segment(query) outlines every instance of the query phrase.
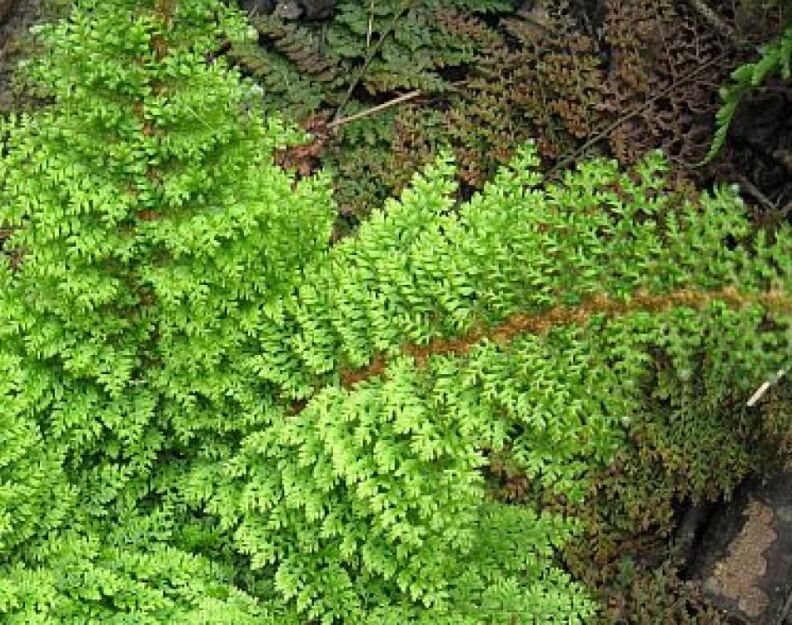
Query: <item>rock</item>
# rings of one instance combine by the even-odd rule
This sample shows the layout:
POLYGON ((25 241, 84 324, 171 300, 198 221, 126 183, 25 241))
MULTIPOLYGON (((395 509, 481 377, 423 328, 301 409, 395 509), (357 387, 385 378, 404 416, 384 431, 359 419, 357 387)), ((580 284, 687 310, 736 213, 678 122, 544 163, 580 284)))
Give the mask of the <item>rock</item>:
POLYGON ((714 604, 732 614, 743 622, 760 625, 789 623, 792 604, 792 472, 785 472, 765 482, 755 481, 742 487, 730 504, 726 505, 706 530, 692 574, 703 582, 703 588, 714 604))
POLYGON ((249 13, 254 14, 264 15, 272 13, 275 8, 276 0, 240 0, 240 6, 249 13))
POLYGON ((16 1, 17 0, 0 0, 0 24, 4 23, 6 19, 9 15, 16 1))
POLYGON ((305 12, 305 18, 311 20, 320 20, 330 18, 336 5, 338 0, 301 0, 301 3, 305 12))
POLYGON ((279 0, 277 3, 273 13, 274 16, 287 20, 295 20, 299 18, 303 15, 303 8, 300 2, 296 0, 279 0))
POLYGON ((250 13, 267 15, 272 14, 287 20, 303 19, 314 20, 329 19, 338 0, 240 0, 241 7, 250 13))
POLYGON ((774 512, 767 504, 753 499, 743 511, 746 521, 742 529, 729 545, 725 556, 716 562, 704 585, 705 590, 735 603, 738 609, 748 617, 754 619, 762 615, 769 607, 769 597, 761 587, 761 583, 768 570, 768 565, 765 553, 779 537, 774 528, 774 512))

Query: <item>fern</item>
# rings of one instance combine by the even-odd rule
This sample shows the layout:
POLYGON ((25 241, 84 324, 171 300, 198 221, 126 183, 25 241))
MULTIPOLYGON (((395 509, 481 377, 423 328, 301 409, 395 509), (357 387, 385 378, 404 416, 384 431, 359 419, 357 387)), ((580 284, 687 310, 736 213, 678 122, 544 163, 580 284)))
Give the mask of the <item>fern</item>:
MULTIPOLYGON (((367 559, 367 553, 403 553, 419 560, 427 574, 442 560, 444 570, 474 570, 463 547, 434 541, 453 540, 465 515, 476 528, 474 482, 461 479, 485 460, 455 455, 463 449, 501 449, 506 441, 533 488, 579 501, 587 488, 584 477, 593 463, 604 467, 623 444, 621 431, 642 413, 654 349, 668 350, 674 360, 668 378, 655 384, 676 415, 692 425, 735 397, 751 393, 749 366, 770 371, 790 348, 785 333, 756 334, 767 306, 788 323, 788 231, 777 241, 782 277, 776 295, 764 296, 763 260, 748 247, 727 251, 720 242, 725 237, 744 237, 749 229, 739 202, 727 193, 701 198, 706 210, 673 203, 657 176, 663 166, 655 157, 642 165, 639 184, 606 162, 592 163, 560 185, 541 188, 534 149, 528 149, 489 189, 451 215, 452 170, 441 162, 384 213, 374 214, 354 238, 340 242, 316 268, 309 267, 298 297, 285 307, 284 329, 271 328, 256 359, 260 374, 308 405, 297 415, 283 415, 283 433, 272 430, 249 438, 227 474, 228 490, 211 505, 237 531, 236 538, 255 564, 306 581, 313 616, 329 611, 357 621, 373 606, 393 601, 393 595, 369 595, 392 574, 382 560, 367 559), (704 396, 697 396, 690 368, 697 361, 699 336, 726 337, 727 351, 708 345, 716 364, 701 374, 707 385, 704 396), (402 492, 393 513, 411 523, 392 536, 374 520, 384 492, 402 492), (342 594, 324 593, 326 561, 320 558, 310 570, 294 545, 311 535, 306 551, 330 555, 342 594), (419 512, 422 500, 460 505, 445 526, 419 512), (430 458, 444 467, 457 467, 453 484, 445 484, 425 462, 430 458), (565 209, 597 202, 614 211, 576 216, 565 209), (439 442, 464 429, 472 438, 458 451, 439 442), (289 477, 275 477, 286 458, 302 458, 289 477), (407 539, 415 532, 431 545, 432 559, 407 539), (453 552, 463 560, 443 561, 440 554, 453 552), (737 275, 743 295, 728 289, 737 275), (421 492, 417 475, 431 476, 421 492), (541 336, 520 338, 521 329, 541 336), (350 521, 336 526, 336 514, 350 521), (713 257, 702 265, 702 250, 713 257), (598 300, 605 291, 616 300, 598 300), (420 498, 410 505, 406 492, 420 498)), ((443 580, 406 578, 400 592, 415 592, 443 610, 454 610, 456 593, 470 593, 443 580)), ((202 472, 196 484, 211 478, 202 472)))
POLYGON ((478 44, 469 38, 444 26, 442 17, 449 12, 467 10, 478 14, 510 11, 509 3, 492 0, 457 0, 443 3, 426 0, 371 2, 343 1, 338 3, 333 19, 322 29, 286 21, 275 16, 257 17, 252 20, 263 41, 263 46, 237 45, 232 48, 231 57, 269 91, 268 103, 283 114, 301 118, 327 106, 335 107, 346 101, 348 89, 359 82, 371 96, 409 87, 434 91, 446 90, 449 86, 441 71, 449 67, 458 67, 472 60, 478 44))
MULTIPOLYGON (((464 41, 473 55, 456 72, 466 76, 462 86, 447 85, 428 94, 419 103, 400 105, 396 111, 379 119, 368 118, 342 127, 330 150, 324 155, 323 164, 341 173, 336 183, 339 202, 345 212, 361 216, 386 197, 398 193, 405 187, 414 171, 430 162, 443 147, 451 147, 457 159, 459 179, 469 188, 478 188, 514 155, 514 147, 535 136, 542 156, 551 159, 571 150, 602 121, 598 109, 601 104, 604 75, 595 42, 579 34, 571 17, 555 12, 541 31, 526 17, 504 16, 496 27, 481 17, 449 8, 436 11, 432 20, 447 37, 464 41), (375 145, 363 148, 354 138, 374 131, 381 137, 375 145), (389 132, 379 132, 386 121, 389 132)), ((346 109, 351 114, 360 104, 354 103, 346 109)))
POLYGON ((222 3, 150 1, 78 2, 69 18, 39 31, 48 53, 28 70, 56 103, 38 114, 9 120, 0 172, 0 222, 12 230, 4 251, 19 258, 13 265, 5 255, 0 270, 2 429, 13 436, 4 442, 0 462, 0 563, 2 583, 0 614, 6 623, 73 623, 127 618, 139 623, 258 622, 267 615, 250 595, 232 588, 234 558, 211 547, 217 540, 203 522, 190 523, 190 512, 164 501, 184 463, 202 456, 215 457, 262 415, 264 392, 240 364, 230 365, 226 355, 242 356, 260 318, 296 279, 295 268, 322 245, 330 222, 329 191, 322 182, 296 183, 272 163, 271 150, 297 135, 273 120, 264 125, 248 112, 256 92, 219 60, 208 66, 203 58, 221 37, 244 40, 248 26, 222 3), (305 221, 294 221, 286 197, 306 203, 305 221), (207 556, 187 552, 203 546, 207 556))
POLYGON ((760 51, 760 57, 756 60, 738 67, 732 74, 732 83, 721 88, 720 97, 723 103, 716 116, 716 124, 717 128, 705 162, 714 158, 723 146, 732 120, 743 97, 760 86, 770 77, 777 74, 785 81, 789 81, 792 77, 792 26, 789 26, 777 39, 764 46, 760 51))

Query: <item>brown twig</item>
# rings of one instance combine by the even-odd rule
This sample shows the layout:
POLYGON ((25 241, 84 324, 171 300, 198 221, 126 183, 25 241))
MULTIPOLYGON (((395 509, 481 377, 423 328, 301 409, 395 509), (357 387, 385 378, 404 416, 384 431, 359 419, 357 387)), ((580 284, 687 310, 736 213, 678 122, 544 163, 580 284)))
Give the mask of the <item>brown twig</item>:
POLYGON ((682 84, 695 78, 711 67, 725 60, 727 54, 723 53, 692 70, 673 82, 666 88, 657 93, 642 104, 637 106, 595 134, 573 153, 557 162, 547 174, 552 176, 576 160, 594 145, 609 135, 614 130, 628 120, 640 114, 657 101, 667 96, 682 84))
POLYGON ((423 93, 419 90, 415 90, 397 97, 393 99, 357 113, 350 116, 338 119, 334 119, 326 125, 329 129, 353 122, 369 116, 396 105, 419 97, 423 93))
POLYGON ((789 614, 792 609, 792 591, 790 593, 781 609, 779 613, 773 621, 773 625, 782 625, 786 620, 787 615, 789 614))
POLYGON ((744 192, 752 197, 756 200, 769 212, 775 212, 777 208, 755 185, 742 174, 738 174, 737 176, 740 186, 744 192))

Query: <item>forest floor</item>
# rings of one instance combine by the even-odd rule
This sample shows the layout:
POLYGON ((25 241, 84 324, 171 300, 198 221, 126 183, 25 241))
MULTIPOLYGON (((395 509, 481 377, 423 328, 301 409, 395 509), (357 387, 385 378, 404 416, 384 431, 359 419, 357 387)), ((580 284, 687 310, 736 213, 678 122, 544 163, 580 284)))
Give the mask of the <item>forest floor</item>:
MULTIPOLYGON (((232 62, 263 84, 271 103, 313 133, 313 140, 280 154, 283 164, 306 174, 322 166, 338 174, 339 236, 343 236, 386 196, 398 192, 413 171, 431 159, 440 145, 452 145, 459 164, 461 185, 466 194, 477 189, 497 165, 509 159, 509 146, 538 136, 548 175, 556 175, 582 158, 604 154, 629 164, 647 149, 664 149, 682 185, 737 184, 758 225, 768 225, 792 218, 792 87, 781 82, 768 84, 740 106, 724 150, 711 164, 700 166, 713 134, 718 88, 734 68, 751 56, 754 46, 778 30, 777 16, 740 14, 734 2, 710 2, 723 21, 721 29, 691 8, 697 3, 658 1, 562 2, 566 9, 555 14, 540 3, 527 3, 506 17, 470 15, 450 9, 431 17, 443 26, 442 36, 417 12, 411 28, 424 28, 443 58, 426 57, 427 51, 413 45, 417 66, 395 60, 388 37, 409 48, 394 29, 404 14, 382 14, 379 31, 369 14, 357 48, 344 38, 356 29, 354 12, 321 22, 290 21, 268 15, 257 15, 258 47, 229 51, 232 62), (277 65, 279 76, 267 69, 277 65)), ((656 571, 673 570, 674 582, 694 588, 687 594, 659 583, 652 588, 682 598, 693 622, 792 624, 792 473, 781 472, 770 478, 750 477, 728 500, 704 505, 679 502, 673 536, 654 551, 656 571)), ((31 23, 57 13, 63 3, 44 0, 0 0, 0 114, 32 106, 20 82, 12 77, 14 64, 31 49, 25 34, 31 23)), ((645 617, 611 595, 613 622, 636 623, 670 622, 668 614, 653 612, 644 597, 645 617)))

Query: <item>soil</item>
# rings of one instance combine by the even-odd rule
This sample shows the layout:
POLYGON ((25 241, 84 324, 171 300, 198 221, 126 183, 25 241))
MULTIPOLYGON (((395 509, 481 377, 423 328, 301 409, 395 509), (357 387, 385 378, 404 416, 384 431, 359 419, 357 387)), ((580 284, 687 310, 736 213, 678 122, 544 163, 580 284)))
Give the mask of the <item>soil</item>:
POLYGON ((11 11, 15 2, 15 0, 0 0, 0 22, 4 21, 7 16, 11 11))

